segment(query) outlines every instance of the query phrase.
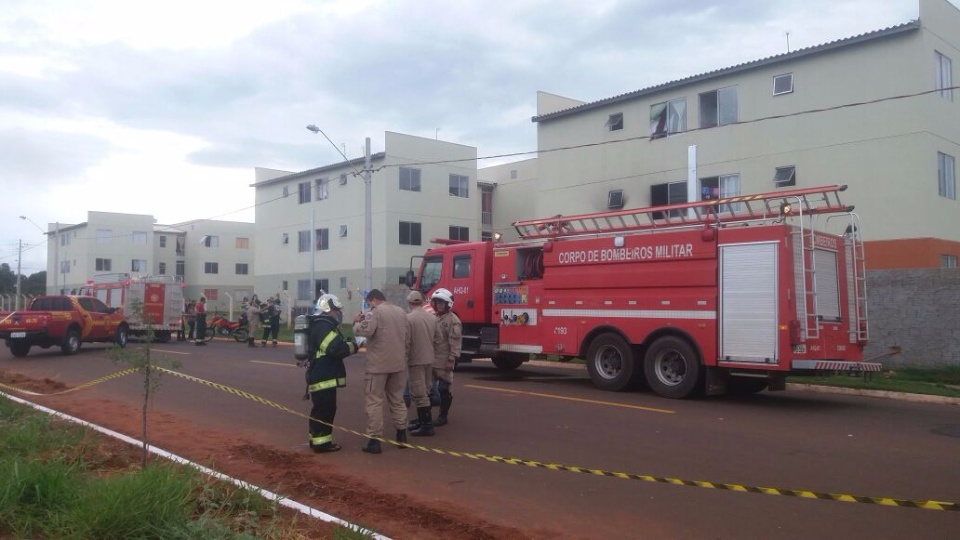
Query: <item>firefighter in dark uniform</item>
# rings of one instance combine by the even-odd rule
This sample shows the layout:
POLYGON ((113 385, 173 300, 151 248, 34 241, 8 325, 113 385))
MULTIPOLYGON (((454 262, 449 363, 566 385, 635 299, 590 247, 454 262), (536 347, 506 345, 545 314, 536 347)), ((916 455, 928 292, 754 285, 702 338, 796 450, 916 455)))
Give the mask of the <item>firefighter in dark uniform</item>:
POLYGON ((316 306, 317 317, 311 322, 308 335, 308 350, 313 352, 313 357, 308 360, 306 376, 307 390, 312 403, 309 424, 310 448, 317 453, 335 452, 342 448, 333 439, 332 426, 337 410, 337 388, 346 386, 346 372, 343 359, 357 352, 357 347, 355 343, 344 338, 340 330, 343 304, 334 294, 324 294, 318 300, 316 306))

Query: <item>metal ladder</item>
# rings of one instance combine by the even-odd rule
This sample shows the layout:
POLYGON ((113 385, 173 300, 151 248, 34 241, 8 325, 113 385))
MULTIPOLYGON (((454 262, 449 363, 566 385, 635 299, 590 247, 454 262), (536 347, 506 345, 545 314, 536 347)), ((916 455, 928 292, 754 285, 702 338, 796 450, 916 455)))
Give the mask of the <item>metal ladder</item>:
POLYGON ((574 236, 598 234, 613 234, 623 232, 668 230, 699 225, 717 225, 750 221, 783 219, 783 205, 789 201, 791 205, 791 214, 810 215, 853 211, 853 206, 843 205, 838 194, 847 189, 846 185, 827 186, 770 192, 758 194, 686 203, 565 216, 559 215, 548 218, 522 220, 516 221, 513 225, 521 239, 553 239, 574 236))

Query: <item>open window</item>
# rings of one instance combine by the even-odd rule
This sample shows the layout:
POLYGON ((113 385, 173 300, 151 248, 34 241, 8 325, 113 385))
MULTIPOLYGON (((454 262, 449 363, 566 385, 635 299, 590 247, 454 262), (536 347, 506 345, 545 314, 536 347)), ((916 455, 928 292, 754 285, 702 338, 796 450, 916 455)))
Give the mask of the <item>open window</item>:
POLYGON ((623 113, 616 113, 610 115, 606 123, 606 127, 607 127, 609 131, 613 131, 622 130, 624 125, 623 122, 623 113))
POLYGON ((610 190, 608 193, 608 198, 607 209, 620 209, 624 207, 625 202, 622 188, 616 190, 610 190))
POLYGON ((784 187, 796 185, 796 181, 795 166, 785 166, 783 167, 777 167, 775 173, 773 180, 775 187, 784 187))

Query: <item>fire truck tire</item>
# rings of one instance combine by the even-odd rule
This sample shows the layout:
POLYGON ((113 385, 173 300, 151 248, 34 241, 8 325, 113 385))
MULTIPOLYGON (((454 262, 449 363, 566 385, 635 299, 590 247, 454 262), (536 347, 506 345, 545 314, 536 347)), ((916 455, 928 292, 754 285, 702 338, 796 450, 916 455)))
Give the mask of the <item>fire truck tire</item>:
POLYGON ((247 328, 238 328, 232 332, 233 338, 238 342, 246 342, 249 336, 249 332, 247 328))
POLYGON ((593 383, 597 388, 608 391, 621 391, 628 390, 635 386, 640 377, 639 367, 634 356, 634 350, 619 334, 605 333, 594 338, 587 350, 585 359, 590 377, 593 383))
POLYGON ((23 357, 27 356, 30 350, 31 346, 29 343, 17 341, 12 341, 9 347, 12 355, 16 357, 23 357))
POLYGON ((129 333, 128 327, 126 325, 122 325, 117 328, 114 339, 115 344, 123 349, 125 347, 128 341, 129 333))
POLYGON ((74 355, 79 351, 81 343, 81 336, 80 331, 74 328, 69 330, 68 331, 61 346, 61 350, 64 355, 74 355))
POLYGON ((653 342, 647 350, 644 359, 644 370, 647 382, 655 393, 663 397, 674 399, 680 399, 688 397, 697 392, 702 386, 704 371, 699 358, 694 349, 686 340, 676 336, 664 336, 653 342))
POLYGON ((161 343, 166 343, 170 341, 171 337, 171 333, 168 331, 160 331, 155 334, 154 341, 161 343))
POLYGON ((497 368, 502 371, 511 371, 517 369, 523 362, 529 358, 529 356, 525 354, 511 353, 501 353, 493 356, 492 361, 497 368))

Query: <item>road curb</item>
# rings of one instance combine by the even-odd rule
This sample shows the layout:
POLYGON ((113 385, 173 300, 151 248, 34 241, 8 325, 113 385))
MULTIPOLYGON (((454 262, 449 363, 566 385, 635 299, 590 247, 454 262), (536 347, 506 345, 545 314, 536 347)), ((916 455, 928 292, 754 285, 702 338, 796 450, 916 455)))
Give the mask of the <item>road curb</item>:
MULTIPOLYGON (((863 396, 916 402, 955 405, 960 405, 960 398, 932 395, 876 390, 797 383, 788 383, 785 388, 789 390, 863 396)), ((525 363, 537 367, 548 367, 570 369, 585 370, 586 365, 574 363, 532 360, 525 363)), ((491 362, 491 359, 474 359, 475 362, 491 362)))

